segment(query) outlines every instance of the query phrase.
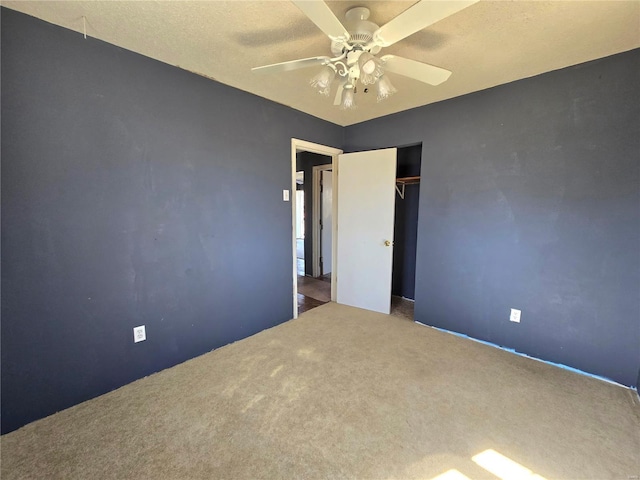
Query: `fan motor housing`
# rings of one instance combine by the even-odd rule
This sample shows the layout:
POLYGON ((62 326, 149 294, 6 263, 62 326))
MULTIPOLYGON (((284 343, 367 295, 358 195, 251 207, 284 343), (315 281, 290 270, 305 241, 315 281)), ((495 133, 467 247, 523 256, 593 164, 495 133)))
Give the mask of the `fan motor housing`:
MULTIPOLYGON (((345 15, 346 19, 345 26, 350 34, 350 38, 346 43, 351 46, 358 46, 363 47, 373 40, 373 33, 379 29, 379 26, 374 23, 367 20, 370 14, 370 10, 365 7, 355 7, 348 10, 345 15)), ((342 55, 347 49, 344 42, 336 41, 332 41, 331 46, 331 50, 334 56, 342 55)), ((382 47, 376 46, 370 49, 371 53, 375 54, 379 52, 382 47)))

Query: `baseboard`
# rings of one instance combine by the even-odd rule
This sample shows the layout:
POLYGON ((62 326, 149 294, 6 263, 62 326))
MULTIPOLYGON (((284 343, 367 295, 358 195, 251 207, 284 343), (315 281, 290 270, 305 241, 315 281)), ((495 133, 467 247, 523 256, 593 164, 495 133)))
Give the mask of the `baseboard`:
POLYGON ((405 300, 410 302, 415 303, 415 301, 416 300, 412 299, 402 296, 396 295, 392 295, 392 297, 401 298, 399 299, 405 300))
POLYGON ((441 328, 425 324, 421 322, 414 320, 415 323, 423 326, 435 329, 442 332, 451 334, 459 337, 464 338, 496 348, 524 357, 557 367, 602 381, 621 387, 635 391, 640 398, 640 392, 632 386, 623 385, 608 378, 586 372, 566 365, 545 360, 522 353, 510 348, 505 347, 489 342, 477 339, 467 335, 441 328))

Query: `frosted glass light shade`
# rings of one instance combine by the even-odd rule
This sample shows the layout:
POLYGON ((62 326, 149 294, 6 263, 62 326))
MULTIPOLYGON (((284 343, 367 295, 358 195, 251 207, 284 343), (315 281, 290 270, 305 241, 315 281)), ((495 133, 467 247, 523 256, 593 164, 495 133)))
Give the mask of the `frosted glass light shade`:
POLYGON ((389 79, 389 78, 383 75, 378 79, 377 88, 377 101, 379 102, 384 100, 393 94, 397 92, 397 90, 393 85, 389 79))
POLYGON ((321 69, 321 71, 310 80, 310 85, 318 90, 319 93, 323 95, 328 96, 330 92, 331 83, 335 77, 336 71, 331 67, 327 65, 321 69))
POLYGON ((340 109, 347 110, 354 109, 356 108, 355 99, 355 93, 353 88, 345 88, 343 91, 341 105, 340 109))
POLYGON ((381 61, 370 53, 368 52, 363 52, 358 59, 358 64, 360 72, 359 80, 365 85, 369 85, 375 83, 377 79, 381 77, 384 73, 381 61))

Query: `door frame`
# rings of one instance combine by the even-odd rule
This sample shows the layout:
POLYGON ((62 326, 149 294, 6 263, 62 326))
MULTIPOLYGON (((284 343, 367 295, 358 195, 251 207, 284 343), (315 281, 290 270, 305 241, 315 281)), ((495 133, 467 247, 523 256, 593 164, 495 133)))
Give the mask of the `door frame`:
MULTIPOLYGON (((338 179, 338 156, 343 153, 343 150, 294 138, 291 138, 291 178, 290 185, 291 191, 295 191, 296 187, 296 154, 302 152, 309 152, 331 157, 331 167, 333 171, 333 179, 334 185, 332 203, 332 261, 331 284, 331 300, 336 301, 337 267, 337 205, 338 199, 336 187, 338 179)), ((298 318, 297 293, 297 259, 296 236, 296 214, 297 204, 295 195, 290 195, 292 207, 291 224, 292 277, 293 285, 293 318, 298 318)))
MULTIPOLYGON (((320 214, 321 194, 320 190, 321 176, 321 171, 330 170, 333 175, 332 164, 312 166, 312 185, 313 207, 312 230, 312 243, 313 247, 312 266, 312 276, 317 278, 320 274, 320 259, 321 255, 320 246, 320 238, 321 232, 319 227, 320 221, 320 214)), ((333 202, 335 195, 332 194, 332 229, 333 227, 333 212, 334 214, 333 202)), ((332 245, 332 269, 333 267, 333 252, 334 246, 332 245)), ((333 233, 332 235, 332 242, 333 244, 333 233)))

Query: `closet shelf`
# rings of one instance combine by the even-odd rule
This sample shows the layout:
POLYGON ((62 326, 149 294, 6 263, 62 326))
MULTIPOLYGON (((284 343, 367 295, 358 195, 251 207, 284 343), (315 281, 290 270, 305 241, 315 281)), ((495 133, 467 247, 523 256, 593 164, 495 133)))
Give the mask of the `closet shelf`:
POLYGON ((396 178, 396 190, 402 199, 404 200, 405 194, 405 186, 407 185, 420 184, 420 176, 413 176, 411 177, 406 177, 396 178))

